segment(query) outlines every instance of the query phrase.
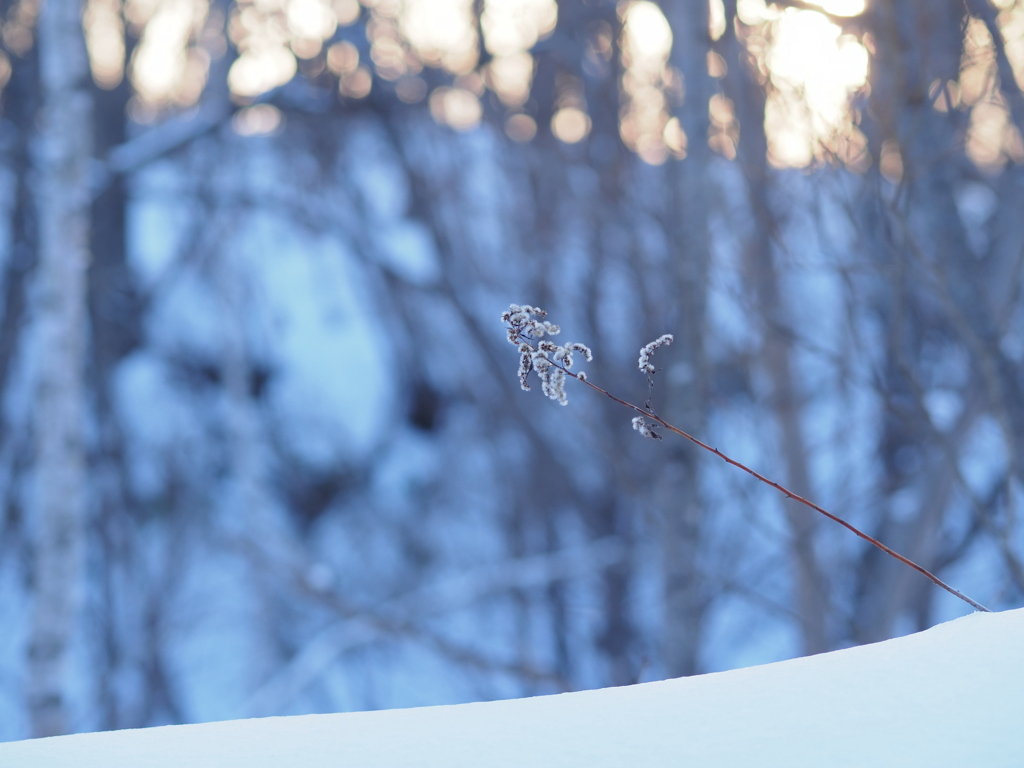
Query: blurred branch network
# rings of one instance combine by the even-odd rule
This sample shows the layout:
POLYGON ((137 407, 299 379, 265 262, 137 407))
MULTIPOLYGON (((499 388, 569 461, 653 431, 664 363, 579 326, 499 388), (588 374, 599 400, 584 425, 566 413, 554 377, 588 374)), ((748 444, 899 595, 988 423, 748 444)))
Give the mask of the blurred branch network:
POLYGON ((1024 598, 1024 543, 1019 506, 1024 469, 1024 219, 1024 3, 1013 0, 621 0, 1 0, 0 5, 0 655, 0 738, 247 716, 432 704, 603 686, 711 671, 883 639, 959 615, 964 606, 878 551, 819 522, 756 481, 699 460, 691 446, 638 440, 614 410, 570 402, 539 420, 506 370, 506 341, 492 322, 512 297, 545 307, 601 353, 587 372, 636 403, 635 350, 665 330, 675 338, 657 389, 659 416, 765 472, 998 611, 1024 598))

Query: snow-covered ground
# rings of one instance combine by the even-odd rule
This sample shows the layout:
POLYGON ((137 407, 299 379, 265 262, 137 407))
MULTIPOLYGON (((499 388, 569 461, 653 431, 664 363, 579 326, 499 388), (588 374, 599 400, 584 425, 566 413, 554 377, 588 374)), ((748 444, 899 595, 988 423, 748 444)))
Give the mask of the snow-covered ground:
POLYGON ((75 735, 0 744, 0 766, 7 768, 196 768, 231 766, 250 768, 335 768, 339 766, 436 766, 440 768, 503 766, 632 766, 786 766, 858 766, 986 766, 1024 766, 1024 609, 995 613, 977 613, 917 635, 766 666, 634 686, 448 707, 237 721, 75 735))
POLYGON ((625 687, 527 699, 416 709, 247 720, 90 734, 0 744, 0 766, 8 768, 200 768, 238 765, 247 768, 418 766, 482 768, 494 766, 579 766, 588 768, 660 766, 814 767, 869 766, 986 766, 1024 766, 1024 609, 994 614, 974 614, 918 634, 868 646, 735 671, 625 687))

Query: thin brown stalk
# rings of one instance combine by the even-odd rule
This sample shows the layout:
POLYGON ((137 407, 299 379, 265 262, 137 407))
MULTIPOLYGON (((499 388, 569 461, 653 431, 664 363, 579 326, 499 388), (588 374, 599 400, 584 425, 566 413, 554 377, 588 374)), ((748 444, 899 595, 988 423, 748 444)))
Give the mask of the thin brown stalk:
POLYGON ((655 422, 665 429, 686 439, 703 449, 719 457, 727 463, 744 471, 786 496, 810 508, 842 526, 887 554, 922 574, 938 586, 982 612, 992 612, 988 608, 954 588, 917 563, 902 555, 850 523, 782 485, 770 479, 663 419, 652 411, 619 398, 606 390, 558 364, 553 363, 568 375, 617 403, 635 411, 645 418, 655 422))

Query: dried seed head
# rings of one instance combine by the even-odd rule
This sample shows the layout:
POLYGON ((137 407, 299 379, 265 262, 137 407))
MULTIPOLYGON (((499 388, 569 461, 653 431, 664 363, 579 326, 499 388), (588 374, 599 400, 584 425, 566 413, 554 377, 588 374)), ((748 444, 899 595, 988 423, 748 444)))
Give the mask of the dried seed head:
MULTIPOLYGON (((521 389, 529 391, 528 376, 534 370, 541 381, 543 393, 563 405, 568 404, 565 389, 566 374, 573 366, 573 352, 580 352, 589 361, 593 360, 591 350, 583 344, 571 343, 560 346, 549 340, 541 340, 546 335, 551 336, 560 333, 560 327, 542 319, 547 313, 536 307, 512 304, 500 317, 507 326, 507 334, 509 341, 517 346, 520 356, 518 375, 521 389)), ((585 380, 585 374, 575 374, 585 380)))
POLYGON ((670 334, 665 334, 655 340, 649 343, 640 350, 639 363, 639 370, 644 373, 651 374, 655 373, 656 369, 650 361, 651 356, 656 349, 663 346, 668 346, 674 341, 674 337, 670 334))
POLYGON ((633 429, 639 432, 643 436, 652 439, 661 440, 662 436, 655 432, 642 416, 635 416, 632 420, 633 429))

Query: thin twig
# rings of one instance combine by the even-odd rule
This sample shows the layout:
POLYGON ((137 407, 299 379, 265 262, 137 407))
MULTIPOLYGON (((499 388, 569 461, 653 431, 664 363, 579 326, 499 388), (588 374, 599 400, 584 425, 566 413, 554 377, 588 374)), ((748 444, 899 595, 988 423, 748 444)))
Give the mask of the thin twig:
MULTIPOLYGON (((635 411, 644 417, 656 422, 666 429, 686 439, 775 489, 787 497, 801 503, 841 525, 887 554, 924 575, 938 586, 982 612, 992 611, 943 581, 924 567, 897 552, 843 519, 778 483, 770 479, 663 419, 651 410, 643 408, 618 397, 590 381, 589 378, 582 378, 556 361, 552 361, 553 365, 563 370, 566 374, 619 404, 635 411)), ((529 343, 529 339, 523 338, 524 342, 529 343)))

